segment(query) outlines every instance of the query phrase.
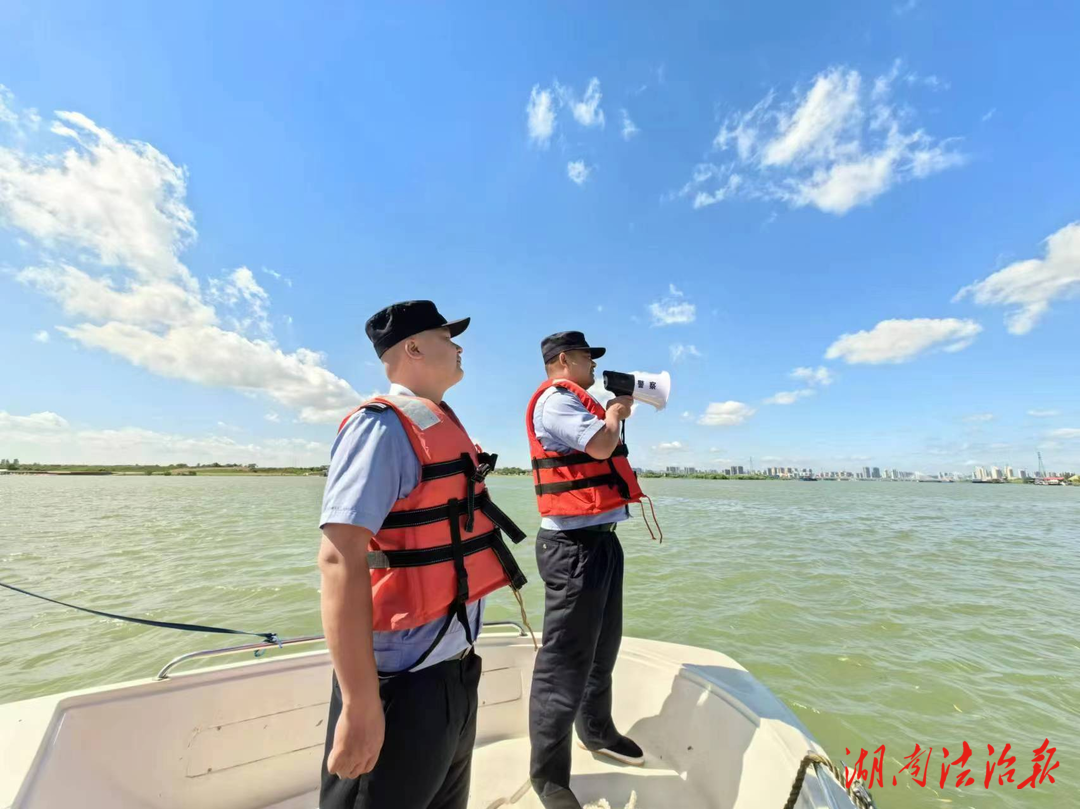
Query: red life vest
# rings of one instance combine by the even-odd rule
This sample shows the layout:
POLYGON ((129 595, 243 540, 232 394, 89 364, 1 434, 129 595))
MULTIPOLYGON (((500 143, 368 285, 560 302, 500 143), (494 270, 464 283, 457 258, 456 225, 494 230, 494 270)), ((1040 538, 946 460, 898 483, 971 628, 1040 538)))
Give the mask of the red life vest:
POLYGON ((373 597, 373 629, 378 630, 401 630, 413 628, 444 616, 446 620, 432 646, 413 666, 419 665, 438 644, 455 616, 463 623, 470 644, 473 640, 466 616, 465 606, 504 586, 520 589, 527 581, 500 535, 504 531, 517 543, 526 536, 491 500, 482 479, 494 468, 497 455, 484 453, 474 444, 450 407, 416 396, 382 395, 365 402, 342 421, 338 432, 361 408, 382 412, 389 408, 398 415, 421 466, 420 479, 410 494, 396 502, 369 544, 368 555, 373 597))
POLYGON ((553 386, 566 389, 576 395, 590 413, 601 419, 605 419, 606 411, 585 389, 567 379, 546 380, 532 396, 526 411, 526 422, 536 492, 541 516, 583 516, 600 514, 641 500, 642 494, 635 474, 627 458, 627 446, 621 441, 609 459, 596 460, 583 451, 564 454, 546 451, 537 438, 534 426, 534 410, 542 394, 553 386))

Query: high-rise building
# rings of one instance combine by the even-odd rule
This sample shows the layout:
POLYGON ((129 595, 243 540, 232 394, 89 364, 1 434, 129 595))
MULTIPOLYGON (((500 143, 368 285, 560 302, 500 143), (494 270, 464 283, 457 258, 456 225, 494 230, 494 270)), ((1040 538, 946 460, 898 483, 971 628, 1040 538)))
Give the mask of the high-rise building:
POLYGON ((1020 479, 1028 479, 1028 473, 1025 469, 1021 469, 1019 475, 1020 479))
POLYGON ((1006 465, 1004 472, 1006 479, 1011 479, 1015 478, 1014 471, 1011 465, 1006 465))
POLYGON ((863 467, 863 472, 862 476, 865 478, 870 478, 871 476, 871 471, 869 467, 863 467))
POLYGON ((880 468, 874 467, 872 471, 872 477, 876 479, 880 479, 881 475, 880 468))
POLYGON ((1002 470, 995 465, 991 467, 990 474, 990 479, 997 480, 1002 478, 1002 470))

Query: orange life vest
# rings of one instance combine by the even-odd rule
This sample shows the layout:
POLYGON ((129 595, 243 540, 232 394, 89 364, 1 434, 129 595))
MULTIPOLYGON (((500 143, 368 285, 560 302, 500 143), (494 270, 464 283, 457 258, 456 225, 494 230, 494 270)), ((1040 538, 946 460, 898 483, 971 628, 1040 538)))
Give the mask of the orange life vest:
POLYGON ((526 423, 538 506, 541 516, 581 516, 601 514, 631 503, 640 502, 642 495, 636 476, 627 458, 627 445, 621 441, 609 459, 598 461, 583 451, 564 454, 546 451, 537 437, 534 426, 534 410, 542 394, 553 386, 566 389, 576 395, 590 413, 601 419, 605 418, 606 412, 586 390, 568 379, 546 380, 532 396, 526 411, 526 423))
POLYGON ((369 544, 368 555, 373 597, 373 629, 378 630, 401 630, 413 628, 444 616, 446 620, 433 644, 411 668, 419 665, 438 644, 456 616, 463 624, 469 643, 474 641, 466 616, 466 605, 504 586, 520 589, 527 581, 502 538, 503 531, 516 543, 526 536, 493 502, 482 480, 495 466, 497 455, 484 453, 473 443, 451 408, 417 396, 382 395, 365 402, 342 421, 339 432, 358 410, 395 411, 421 464, 419 484, 404 498, 398 499, 369 544))

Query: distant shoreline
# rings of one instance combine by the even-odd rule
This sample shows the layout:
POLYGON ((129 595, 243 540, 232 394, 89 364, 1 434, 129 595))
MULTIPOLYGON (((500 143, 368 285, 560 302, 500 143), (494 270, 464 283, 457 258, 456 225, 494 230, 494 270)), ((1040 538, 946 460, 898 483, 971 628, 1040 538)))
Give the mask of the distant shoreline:
POLYGON ((24 464, 14 468, 0 469, 0 475, 42 475, 71 477, 94 476, 127 476, 236 477, 240 476, 261 477, 281 476, 286 477, 325 476, 327 467, 269 467, 263 468, 247 465, 220 465, 216 464, 201 466, 173 465, 103 465, 83 464, 77 465, 24 464))
MULTIPOLYGON (((114 476, 121 477, 155 476, 160 477, 326 477, 328 467, 260 467, 236 464, 191 466, 183 465, 170 466, 150 465, 73 465, 25 464, 15 468, 0 468, 0 477, 7 475, 34 475, 64 477, 114 476)), ((780 478, 763 475, 726 475, 722 473, 697 472, 690 474, 675 474, 645 470, 638 473, 640 479, 719 480, 801 482, 799 477, 780 478)), ((954 481, 943 481, 931 478, 897 481, 881 479, 858 479, 862 483, 968 483, 1031 484, 1033 479, 1020 479, 979 481, 961 478, 954 481)), ((532 475, 529 470, 514 467, 508 467, 491 472, 493 477, 520 477, 532 475)), ((1063 485, 1080 485, 1073 481, 1065 480, 1063 485)), ((837 479, 814 479, 832 482, 837 479)))

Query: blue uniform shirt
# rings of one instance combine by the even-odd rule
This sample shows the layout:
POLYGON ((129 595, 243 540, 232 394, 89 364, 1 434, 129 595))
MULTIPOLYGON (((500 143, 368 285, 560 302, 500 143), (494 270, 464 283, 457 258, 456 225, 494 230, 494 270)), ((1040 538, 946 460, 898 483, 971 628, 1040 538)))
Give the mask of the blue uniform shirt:
MULTIPOLYGON (((380 412, 361 410, 350 419, 339 433, 331 449, 331 459, 322 505, 320 527, 330 523, 356 525, 376 533, 396 501, 409 495, 419 480, 420 462, 396 413, 390 410, 380 412)), ((375 660, 379 671, 399 671, 413 665, 434 640, 445 619, 441 617, 431 622, 408 630, 373 632, 375 660)), ((468 645, 464 630, 459 621, 453 620, 439 644, 418 668, 422 669, 447 659, 466 649, 468 645)), ((467 606, 468 617, 475 639, 481 628, 483 603, 482 599, 467 606)), ((392 384, 389 393, 396 395, 413 395, 401 385, 392 384)))
MULTIPOLYGON (((589 440, 604 427, 604 421, 591 413, 573 392, 554 386, 541 394, 533 411, 533 426, 541 446, 547 451, 565 454, 572 452, 584 452, 589 440)), ((575 516, 544 516, 541 521, 541 528, 552 530, 571 530, 596 525, 623 521, 629 517, 628 507, 621 507, 597 515, 575 516)))

